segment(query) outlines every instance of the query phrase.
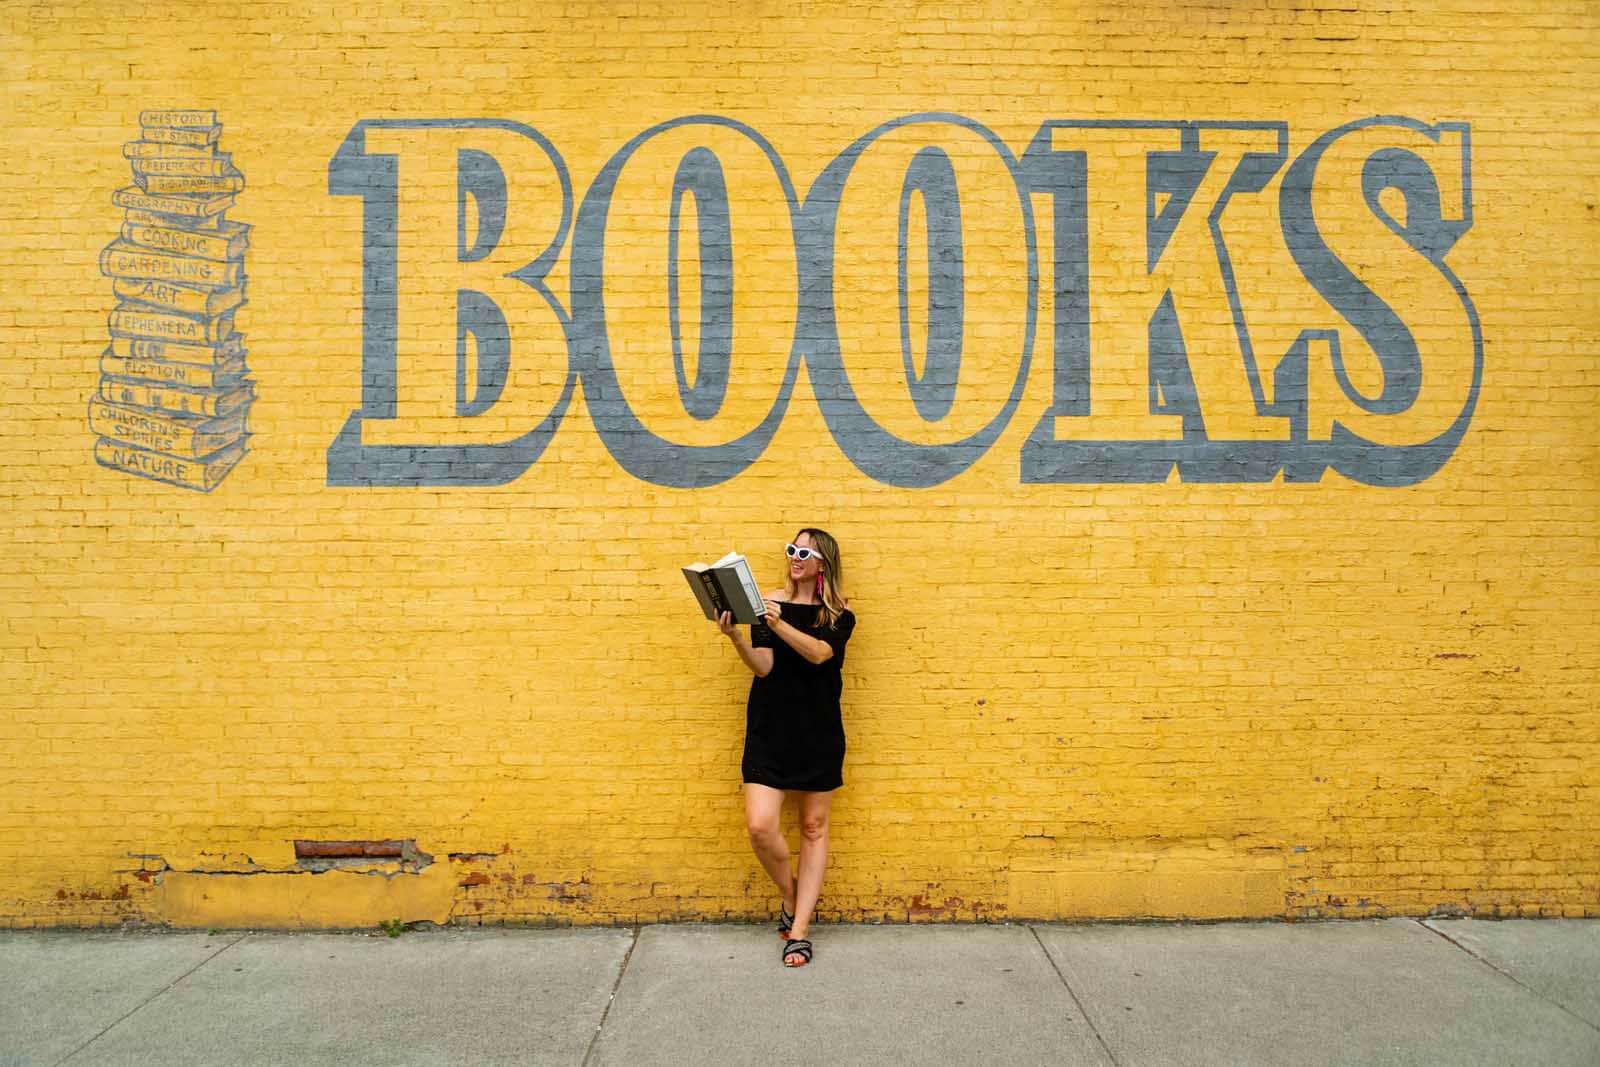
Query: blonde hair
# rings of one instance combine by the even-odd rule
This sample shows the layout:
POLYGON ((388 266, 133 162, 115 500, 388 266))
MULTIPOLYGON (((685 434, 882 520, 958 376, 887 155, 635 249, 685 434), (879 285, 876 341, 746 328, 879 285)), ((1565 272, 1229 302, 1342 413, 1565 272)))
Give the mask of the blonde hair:
MULTIPOLYGON (((817 554, 821 562, 820 576, 823 581, 823 586, 818 621, 818 625, 832 630, 849 603, 842 590, 842 567, 839 548, 835 539, 825 531, 815 528, 803 528, 795 536, 796 542, 802 533, 810 537, 810 546, 817 554)), ((799 589, 793 579, 786 574, 786 596, 792 600, 799 589)))

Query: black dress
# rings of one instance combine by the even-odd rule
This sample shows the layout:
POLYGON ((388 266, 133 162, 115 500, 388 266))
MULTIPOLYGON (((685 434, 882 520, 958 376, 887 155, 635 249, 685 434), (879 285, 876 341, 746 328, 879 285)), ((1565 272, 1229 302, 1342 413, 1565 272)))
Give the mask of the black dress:
POLYGON ((842 768, 846 746, 839 701, 846 644, 856 623, 853 613, 846 609, 830 630, 816 626, 820 605, 782 602, 781 619, 810 636, 827 642, 834 655, 821 665, 813 665, 760 622, 752 627, 752 647, 773 649, 773 668, 765 677, 754 677, 747 704, 747 728, 742 764, 743 781, 785 790, 830 791, 842 786, 842 768))

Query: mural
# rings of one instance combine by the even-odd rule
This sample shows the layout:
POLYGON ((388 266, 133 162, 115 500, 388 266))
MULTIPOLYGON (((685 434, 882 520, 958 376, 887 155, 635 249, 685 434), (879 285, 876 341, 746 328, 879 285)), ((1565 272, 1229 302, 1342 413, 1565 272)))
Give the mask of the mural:
POLYGON ((234 330, 234 314, 245 301, 244 263, 251 227, 225 217, 245 182, 228 153, 217 150, 222 128, 212 110, 166 109, 140 112, 140 137, 123 145, 135 183, 112 194, 113 202, 126 210, 121 235, 101 252, 100 267, 119 301, 109 318, 110 343, 101 356, 99 389, 89 404, 89 426, 98 436, 94 458, 104 467, 204 492, 213 490, 247 453, 246 417, 253 395, 242 335, 234 330))
POLYGON ((538 460, 578 391, 609 454, 638 479, 691 489, 729 480, 760 457, 784 415, 802 362, 834 442, 863 474, 892 486, 933 487, 963 472, 991 448, 1017 411, 1035 358, 1049 361, 1050 407, 1021 448, 1019 480, 1038 483, 1211 482, 1318 481, 1328 469, 1368 485, 1413 485, 1441 469, 1467 430, 1482 380, 1482 338, 1475 307, 1445 258, 1472 223, 1469 127, 1386 115, 1324 132, 1291 161, 1285 122, 1045 121, 1020 157, 983 125, 953 114, 925 113, 889 121, 856 140, 822 170, 802 199, 774 147, 752 127, 718 116, 685 116, 647 129, 619 147, 578 201, 562 156, 538 129, 505 120, 365 120, 357 123, 329 163, 329 193, 362 198, 364 241, 362 400, 326 454, 329 485, 493 485, 513 480, 538 460), (1273 352, 1262 349, 1225 235, 1224 214, 1249 197, 1271 226, 1320 310, 1273 352), (608 300, 610 276, 634 261, 607 257, 607 246, 641 248, 638 198, 612 213, 629 174, 648 167, 672 176, 660 305, 670 309, 661 337, 615 342, 626 302, 608 300), (898 307, 875 306, 870 330, 844 315, 835 294, 864 291, 838 277, 860 258, 864 217, 848 192, 869 178, 892 190, 873 211, 898 223, 898 307), (758 346, 736 351, 735 292, 748 278, 740 259, 779 255, 795 264, 787 361, 768 360, 758 346), (640 387, 618 371, 620 355, 673 360, 676 415, 643 417, 640 387), (896 316, 905 399, 891 419, 883 388, 865 396, 851 370, 877 355, 896 316), (685 366, 679 263, 687 246, 698 248, 698 353, 692 382, 685 366), (780 220, 784 249, 735 244, 730 217, 738 211, 780 220), (755 425, 726 414, 725 396, 754 373, 767 401, 755 425), (926 266, 926 310, 914 302, 907 266, 926 266), (1040 248, 1034 204, 1051 212, 1050 247, 1040 248), (1040 315, 1050 316, 1051 352, 1034 351, 1040 315), (548 280, 564 254, 570 284, 563 295, 548 280), (749 199, 754 172, 764 173, 765 202, 749 199), (704 444, 704 429, 722 425, 726 440, 704 444), (962 393, 974 375, 999 385, 962 393), (974 263, 976 247, 1005 269, 974 263), (1041 256, 1054 283, 1041 295, 1041 256), (520 423, 495 439, 487 426, 520 423))

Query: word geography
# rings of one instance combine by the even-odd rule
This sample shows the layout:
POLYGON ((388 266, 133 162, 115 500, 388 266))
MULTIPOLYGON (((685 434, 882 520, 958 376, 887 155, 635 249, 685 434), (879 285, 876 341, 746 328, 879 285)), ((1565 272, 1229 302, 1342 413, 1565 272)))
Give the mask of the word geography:
POLYGON ((1383 115, 1321 133, 1291 159, 1286 122, 1045 120, 1019 157, 988 127, 953 113, 919 113, 883 123, 827 162, 802 198, 775 148, 751 126, 720 116, 686 116, 645 129, 614 152, 578 201, 563 157, 539 129, 497 118, 360 120, 329 162, 329 193, 363 199, 362 401, 327 450, 329 485, 503 485, 537 463, 578 393, 606 450, 631 475, 657 485, 697 489, 731 479, 760 458, 784 417, 801 368, 834 442, 863 475, 896 487, 933 487, 964 472, 989 450, 1027 400, 1040 415, 1019 448, 1022 483, 1317 482, 1328 469, 1365 485, 1410 486, 1437 473, 1459 445, 1473 414, 1483 373, 1481 325, 1464 285, 1445 260, 1472 224, 1469 126, 1383 115))

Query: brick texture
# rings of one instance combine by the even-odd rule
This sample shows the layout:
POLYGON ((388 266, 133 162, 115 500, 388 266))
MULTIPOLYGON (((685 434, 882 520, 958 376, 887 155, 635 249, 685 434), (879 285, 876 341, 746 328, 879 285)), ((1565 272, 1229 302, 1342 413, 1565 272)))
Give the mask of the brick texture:
MULTIPOLYGON (((6 5, 8 166, 0 170, 0 924, 354 925, 393 917, 457 922, 608 922, 771 915, 778 905, 746 842, 738 761, 749 678, 732 649, 700 618, 678 568, 737 547, 778 583, 782 545, 803 524, 838 536, 857 617, 845 674, 846 782, 834 805, 820 920, 1472 914, 1600 916, 1600 26, 1589 3, 574 4, 517 7, 391 1, 333 15, 292 4, 6 5), (1020 457, 1051 405, 1057 278, 1051 196, 1027 199, 1037 227, 1037 332, 1019 400, 990 446, 951 478, 901 485, 837 442, 820 402, 783 183, 756 142, 731 129, 673 129, 643 144, 610 195, 604 291, 618 389, 663 440, 709 447, 760 424, 799 334, 802 359, 786 409, 761 453, 730 478, 690 488, 627 470, 603 438, 581 381, 547 449, 522 473, 498 486, 330 485, 328 452, 363 393, 363 199, 329 192, 329 163, 360 120, 485 117, 524 124, 546 137, 565 163, 575 212, 614 152, 658 122, 722 114, 759 133, 791 179, 797 201, 858 138, 901 115, 958 113, 1021 158, 1044 123, 1101 120, 1286 123, 1283 164, 1259 191, 1236 193, 1219 223, 1258 357, 1270 368, 1307 328, 1338 331, 1355 389, 1376 396, 1385 379, 1354 329, 1310 284, 1285 244, 1280 195, 1290 165, 1327 132, 1376 115, 1470 127, 1470 181, 1448 143, 1427 157, 1447 218, 1470 196, 1473 224, 1442 257, 1476 310, 1483 378, 1463 437, 1435 474, 1379 486, 1331 470, 1314 481, 1025 482, 1020 457), (129 183, 122 147, 145 108, 215 108, 247 179, 237 216, 253 224, 241 313, 256 391, 249 456, 208 494, 98 467, 84 411, 100 375, 111 286, 97 256, 123 222, 110 194, 129 183), (725 400, 712 419, 686 415, 674 377, 664 275, 678 161, 697 146, 721 160, 733 216, 732 367, 725 400), (295 842, 409 842, 430 861, 404 869, 374 854, 369 871, 301 866, 295 842)), ((850 387, 883 429, 909 442, 941 445, 980 433, 1007 404, 1029 308, 1021 202, 1000 155, 972 130, 902 128, 863 154, 838 203, 834 303, 850 387), (950 414, 930 420, 913 405, 900 350, 896 200, 909 162, 930 136, 946 147, 961 192, 964 362, 950 414)), ((387 132, 404 141, 399 225, 401 421, 368 423, 369 440, 410 445, 418 434, 501 442, 535 427, 568 383, 571 233, 548 269, 559 313, 530 292, 508 298, 514 377, 470 433, 452 419, 457 140, 387 132)), ((1418 339, 1422 393, 1411 412, 1363 413, 1327 377, 1309 383, 1312 431, 1342 416, 1410 445, 1448 422, 1472 370, 1472 337, 1455 290, 1376 222, 1360 198, 1360 159, 1325 163, 1311 200, 1329 241, 1418 339)), ((1173 237, 1174 281, 1205 298, 1180 309, 1209 431, 1245 438, 1254 420, 1237 366, 1202 359, 1203 344, 1234 344, 1205 229, 1173 237)), ((1132 134, 1095 159, 1088 229, 1092 248, 1142 248, 1147 200, 1132 134)), ((560 183, 525 144, 511 172, 503 247, 528 261, 558 233, 560 183)), ((1093 387, 1143 397, 1145 319, 1117 333, 1093 387)), ((926 222, 914 209, 907 227, 909 332, 926 328, 926 222)), ((1094 294, 1138 294, 1152 274, 1139 257, 1088 256, 1094 294)), ((680 306, 699 307, 701 281, 689 270, 680 306)))

